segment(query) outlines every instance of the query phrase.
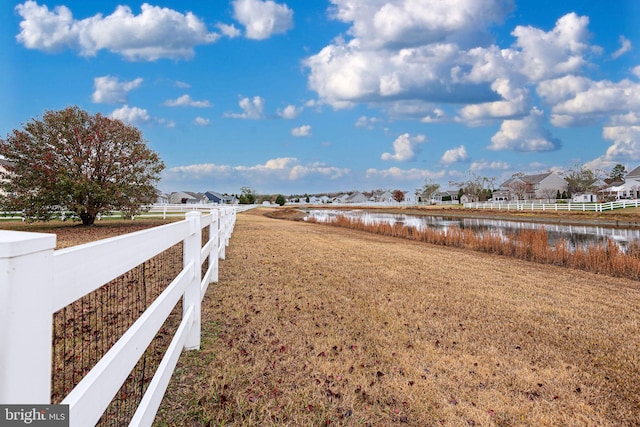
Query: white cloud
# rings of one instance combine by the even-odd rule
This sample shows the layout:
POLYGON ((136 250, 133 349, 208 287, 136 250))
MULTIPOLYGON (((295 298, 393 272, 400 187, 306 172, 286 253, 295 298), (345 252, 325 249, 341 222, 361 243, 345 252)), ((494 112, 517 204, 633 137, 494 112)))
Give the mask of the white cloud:
POLYGON ((228 24, 219 23, 215 25, 220 31, 223 35, 229 38, 233 38, 237 37, 241 35, 241 31, 238 29, 232 24, 228 25, 228 24))
POLYGON ((551 111, 551 123, 558 127, 577 126, 591 124, 600 119, 614 115, 618 115, 640 110, 640 83, 625 79, 619 82, 612 82, 607 80, 593 81, 583 77, 566 76, 560 79, 551 80, 540 83, 537 93, 546 101, 553 104, 551 111))
POLYGON ((184 106, 202 108, 206 108, 212 106, 208 100, 198 101, 194 100, 187 94, 181 96, 174 100, 168 100, 163 103, 163 105, 173 107, 180 107, 184 106))
POLYGON ((128 92, 138 87, 142 84, 143 80, 142 78, 137 78, 131 81, 126 81, 120 82, 117 77, 110 76, 94 77, 94 91, 92 95, 92 101, 95 103, 106 103, 110 104, 123 103, 127 103, 127 96, 128 92))
POLYGON ((261 183, 277 181, 297 181, 305 178, 316 179, 320 177, 333 180, 341 178, 351 174, 349 169, 330 166, 319 162, 307 164, 301 164, 297 158, 291 157, 270 159, 263 164, 248 166, 241 165, 237 166, 219 165, 208 163, 174 167, 167 170, 168 178, 179 179, 228 178, 235 178, 250 179, 257 183, 261 183))
POLYGON ((620 161, 640 161, 640 126, 609 126, 603 128, 603 138, 613 141, 613 143, 607 150, 605 156, 608 159, 620 161))
POLYGON ((286 4, 279 4, 270 0, 233 0, 234 18, 244 26, 247 39, 253 39, 260 40, 269 38, 274 34, 284 33, 293 27, 293 11, 288 8, 286 4))
MULTIPOLYGON (((347 40, 338 39, 304 61, 304 65, 310 69, 308 80, 309 87, 318 93, 320 99, 336 108, 347 108, 359 103, 422 101, 426 103, 475 103, 496 101, 496 95, 489 86, 498 79, 511 80, 514 73, 513 50, 501 50, 495 47, 477 48, 491 44, 487 35, 492 24, 502 20, 512 7, 512 1, 492 0, 453 0, 446 2, 436 0, 372 1, 358 0, 333 0, 335 18, 351 24, 348 34, 354 38, 347 40)), ((426 123, 441 120, 440 116, 431 114, 435 109, 433 104, 421 116, 426 123)))
POLYGON ((148 123, 153 121, 152 117, 148 113, 146 109, 135 107, 129 107, 128 105, 124 105, 124 106, 113 111, 110 115, 111 118, 117 119, 122 121, 126 123, 135 124, 143 124, 148 123))
POLYGON ((503 171, 511 169, 511 167, 508 163, 500 161, 494 161, 490 162, 485 160, 480 160, 482 161, 472 162, 469 167, 469 170, 474 171, 492 170, 499 171, 503 171))
POLYGON ((622 126, 640 124, 640 111, 638 112, 630 112, 626 114, 617 115, 611 116, 611 125, 615 126, 622 125, 622 126))
POLYGON ((210 119, 204 118, 199 116, 194 119, 194 123, 197 125, 202 126, 209 126, 210 124, 210 119))
POLYGON ((15 7, 22 19, 17 40, 28 48, 54 52, 69 48, 77 51, 84 56, 93 56, 103 49, 119 54, 129 60, 153 61, 161 58, 180 59, 191 59, 194 55, 194 46, 212 43, 219 39, 219 34, 209 32, 203 21, 190 12, 183 14, 174 10, 146 4, 141 5, 141 13, 135 16, 129 6, 118 6, 111 15, 104 16, 100 14, 81 20, 74 19, 71 10, 64 6, 59 6, 50 11, 46 5, 41 6, 36 2, 30 0, 15 7))
POLYGON ((639 66, 635 66, 632 70, 632 72, 636 77, 640 78, 640 65, 637 65, 639 66))
POLYGON ((423 135, 417 135, 412 137, 410 134, 406 133, 401 135, 393 142, 394 154, 388 153, 386 152, 382 154, 381 159, 384 160, 391 160, 403 162, 408 161, 414 161, 419 151, 419 144, 426 143, 426 137, 423 135))
POLYGON ((297 117, 302 113, 303 109, 302 107, 297 107, 294 105, 289 105, 282 109, 283 110, 278 109, 277 112, 278 116, 285 119, 293 119, 297 117))
POLYGON ((474 104, 463 107, 460 112, 462 120, 470 123, 470 124, 487 119, 500 118, 510 118, 520 115, 524 115, 530 107, 530 103, 529 92, 527 88, 515 85, 511 81, 504 79, 497 79, 491 86, 493 90, 503 98, 503 100, 478 104, 474 104))
POLYGON ((534 81, 538 81, 577 72, 587 63, 584 55, 588 50, 588 40, 590 35, 587 29, 589 17, 581 17, 572 12, 558 19, 553 30, 546 32, 530 26, 518 26, 511 34, 517 38, 516 45, 521 48, 521 57, 522 65, 519 71, 534 81))
POLYGON ((421 122, 426 123, 437 123, 441 122, 445 120, 445 113, 442 109, 438 108, 435 108, 432 112, 424 116, 420 119, 421 122))
POLYGON ((631 41, 627 39, 623 36, 621 35, 619 38, 620 43, 621 47, 612 54, 611 57, 615 59, 632 50, 632 45, 631 41))
POLYGON ((346 23, 351 23, 350 34, 375 48, 386 47, 423 45, 442 40, 453 41, 459 44, 477 42, 485 32, 489 25, 500 22, 512 8, 512 0, 452 0, 445 2, 438 0, 411 0, 397 1, 375 0, 331 0, 334 6, 333 11, 334 17, 346 23))
POLYGON ((365 128, 370 130, 374 129, 374 126, 378 123, 382 122, 382 119, 375 117, 360 116, 357 120, 354 127, 365 128))
POLYGON ((442 178, 447 174, 444 170, 435 172, 425 169, 414 168, 408 169, 403 169, 396 167, 391 167, 391 168, 379 170, 380 169, 370 168, 366 170, 366 179, 376 179, 374 178, 391 179, 401 181, 412 181, 428 179, 438 179, 442 178))
POLYGON ((459 163, 467 161, 469 157, 465 148, 463 144, 462 146, 447 150, 443 155, 441 159, 441 163, 449 165, 455 163, 459 163))
POLYGON ((561 145, 561 141, 552 137, 551 133, 543 127, 543 112, 534 108, 527 117, 521 120, 505 120, 502 124, 499 131, 491 138, 492 143, 488 148, 492 150, 510 150, 524 152, 550 151, 559 149, 561 145))
POLYGON ((180 81, 176 81, 174 84, 176 87, 186 89, 191 87, 192 86, 188 83, 180 81))
POLYGON ((259 96, 255 96, 251 99, 247 97, 243 98, 239 101, 239 105, 243 111, 242 113, 231 113, 229 112, 224 114, 225 117, 237 118, 242 119, 260 119, 264 118, 264 106, 265 100, 259 96))
POLYGON ((311 126, 309 125, 302 125, 302 126, 294 128, 291 130, 291 134, 296 137, 304 137, 311 136, 311 126))

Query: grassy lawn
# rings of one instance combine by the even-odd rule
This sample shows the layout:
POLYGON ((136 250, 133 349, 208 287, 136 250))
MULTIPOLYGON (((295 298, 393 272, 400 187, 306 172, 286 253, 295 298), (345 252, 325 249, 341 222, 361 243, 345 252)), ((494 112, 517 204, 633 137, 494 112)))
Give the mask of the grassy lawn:
POLYGON ((640 409, 640 286, 638 282, 480 253, 325 226, 266 218, 259 209, 239 215, 226 260, 221 262, 219 283, 210 287, 203 304, 204 339, 201 351, 183 353, 156 420, 157 426, 200 425, 393 425, 600 425, 637 425, 640 409))
MULTIPOLYGON (((517 260, 510 258, 326 226, 267 218, 262 208, 239 215, 226 260, 220 262, 220 283, 211 285, 203 303, 203 349, 183 353, 157 417, 156 426, 368 425, 459 426, 567 425, 634 426, 640 418, 640 282, 517 260)), ((165 220, 102 221, 89 228, 70 222, 35 224, 1 222, 1 229, 56 233, 59 248, 159 225, 168 221, 165 220)))

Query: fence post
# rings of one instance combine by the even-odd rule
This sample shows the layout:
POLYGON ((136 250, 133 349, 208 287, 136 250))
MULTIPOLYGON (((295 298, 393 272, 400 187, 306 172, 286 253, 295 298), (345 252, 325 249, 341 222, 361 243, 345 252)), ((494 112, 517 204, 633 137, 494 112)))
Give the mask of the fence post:
POLYGON ((226 256, 225 249, 226 248, 225 241, 225 235, 226 223, 227 211, 225 207, 220 210, 219 225, 218 243, 219 255, 219 259, 224 260, 226 256))
POLYGON ((186 339, 183 347, 187 350, 198 350, 200 347, 201 325, 201 291, 200 287, 202 267, 200 261, 200 257, 202 246, 201 212, 196 211, 192 211, 185 214, 186 219, 190 221, 191 225, 191 234, 183 241, 183 264, 185 268, 190 262, 194 262, 194 270, 183 296, 183 317, 190 306, 194 306, 194 320, 186 339))
POLYGON ((212 269, 211 275, 210 282, 219 282, 219 257, 218 259, 220 241, 219 237, 220 209, 212 209, 211 213, 213 216, 212 222, 209 228, 209 240, 214 242, 215 246, 212 250, 209 255, 209 265, 212 269))
POLYGON ((53 269, 53 253, 56 242, 56 236, 52 234, 5 231, 0 231, 0 404, 49 404, 51 392, 52 302, 50 282, 50 276, 53 269))

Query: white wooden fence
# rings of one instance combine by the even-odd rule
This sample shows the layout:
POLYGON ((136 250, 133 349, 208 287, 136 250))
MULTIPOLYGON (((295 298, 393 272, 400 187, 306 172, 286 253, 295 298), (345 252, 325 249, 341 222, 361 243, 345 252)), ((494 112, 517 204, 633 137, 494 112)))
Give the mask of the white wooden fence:
POLYGON ((514 211, 540 210, 545 211, 589 211, 600 212, 617 209, 640 206, 640 199, 632 200, 620 200, 612 202, 600 203, 556 203, 552 204, 521 202, 505 202, 501 203, 493 202, 465 203, 464 208, 481 209, 486 209, 514 211))
POLYGON ((201 302, 209 283, 218 281, 218 259, 223 259, 235 223, 236 209, 223 206, 204 215, 198 211, 186 213, 185 220, 138 232, 55 251, 56 235, 0 230, 0 404, 49 404, 51 392, 52 342, 53 313, 181 241, 183 245, 183 270, 70 393, 60 403, 69 405, 71 426, 83 427, 95 425, 181 297, 183 301, 182 320, 130 424, 134 426, 150 426, 153 421, 182 349, 199 349, 201 326, 201 302), (206 244, 202 247, 202 229, 210 225, 206 244), (201 277, 202 264, 208 258, 208 271, 201 277))

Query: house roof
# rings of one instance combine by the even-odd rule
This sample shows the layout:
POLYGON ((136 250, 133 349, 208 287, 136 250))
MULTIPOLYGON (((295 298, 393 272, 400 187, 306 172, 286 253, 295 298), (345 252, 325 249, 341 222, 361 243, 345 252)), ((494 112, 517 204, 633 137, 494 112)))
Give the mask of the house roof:
POLYGON ((632 178, 640 178, 640 166, 638 166, 630 172, 625 176, 627 179, 632 178))

